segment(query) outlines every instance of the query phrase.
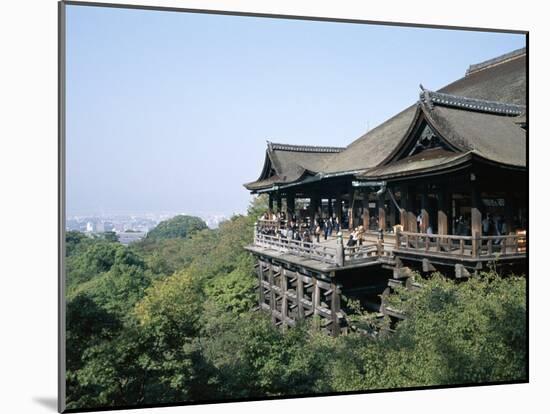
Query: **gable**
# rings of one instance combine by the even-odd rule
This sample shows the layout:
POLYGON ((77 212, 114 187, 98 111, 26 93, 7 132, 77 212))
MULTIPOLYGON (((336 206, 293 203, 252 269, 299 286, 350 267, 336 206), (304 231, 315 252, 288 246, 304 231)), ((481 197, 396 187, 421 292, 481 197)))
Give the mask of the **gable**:
POLYGON ((450 152, 463 152, 444 139, 428 121, 421 110, 407 134, 393 152, 381 165, 386 165, 400 161, 409 157, 415 156, 429 150, 438 150, 450 152))

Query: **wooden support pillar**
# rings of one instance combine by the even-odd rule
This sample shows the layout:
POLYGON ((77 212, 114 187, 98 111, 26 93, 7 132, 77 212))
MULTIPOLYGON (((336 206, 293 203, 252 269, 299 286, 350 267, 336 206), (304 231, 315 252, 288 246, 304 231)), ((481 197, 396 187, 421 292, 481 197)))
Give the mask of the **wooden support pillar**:
POLYGON ((514 226, 513 218, 514 210, 514 204, 513 197, 508 192, 506 195, 505 201, 504 218, 506 226, 506 232, 507 234, 511 234, 515 231, 514 226))
POLYGON ((258 260, 258 269, 259 289, 259 304, 261 309, 262 304, 265 303, 264 291, 263 280, 263 273, 264 269, 263 268, 263 264, 261 260, 258 260))
POLYGON ((294 217, 295 213, 295 194, 293 193, 287 193, 286 201, 287 213, 287 218, 289 221, 294 217))
POLYGON ((282 213, 282 203, 281 194, 277 192, 276 195, 277 213, 282 213))
POLYGON ((281 315, 282 321, 283 331, 286 329, 287 325, 288 300, 287 295, 287 270, 283 268, 281 269, 280 284, 282 298, 281 301, 281 315))
POLYGON ((400 184, 400 209, 399 213, 400 217, 400 223, 403 228, 403 231, 409 231, 408 218, 408 211, 407 211, 409 200, 409 186, 405 184, 400 184))
POLYGON ((449 198, 447 190, 442 189, 437 193, 438 213, 438 234, 444 235, 449 234, 448 229, 449 218, 448 214, 450 211, 450 207, 449 198))
POLYGON ((331 285, 332 292, 331 303, 332 328, 332 336, 336 336, 340 334, 340 327, 339 320, 338 316, 340 312, 340 288, 336 283, 332 282, 331 285))
POLYGON ((403 231, 408 231, 408 216, 407 211, 406 209, 402 207, 400 210, 400 223, 403 227, 403 231))
POLYGON ((333 211, 333 207, 332 202, 333 200, 330 195, 328 199, 328 213, 329 217, 332 217, 334 213, 333 211))
POLYGON ((336 198, 336 216, 341 229, 342 226, 342 200, 340 196, 338 195, 336 198))
POLYGON ((348 205, 348 227, 350 231, 352 231, 354 227, 354 190, 352 186, 349 186, 348 191, 349 204, 348 205))
POLYGON ((473 238, 472 241, 472 256, 477 258, 479 254, 480 242, 479 238, 482 233, 482 221, 481 204, 481 200, 478 188, 474 180, 471 183, 471 233, 473 238))
POLYGON ((320 288, 317 282, 317 278, 316 276, 312 276, 313 287, 312 300, 313 312, 314 322, 316 326, 316 328, 320 328, 319 322, 320 324, 319 318, 320 296, 320 288))
POLYGON ((317 204, 316 214, 319 218, 322 217, 322 198, 320 194, 317 194, 317 204))
POLYGON ((343 239, 341 235, 337 235, 336 255, 336 264, 341 267, 344 266, 345 257, 344 250, 343 239))
POLYGON ((391 228, 396 225, 396 219, 397 211, 396 207, 392 201, 390 199, 389 204, 389 211, 390 209, 389 216, 389 223, 391 228))
POLYGON ((370 223, 369 206, 369 193, 364 191, 362 203, 363 209, 363 226, 365 230, 369 230, 370 223))
POLYGON ((420 233, 427 233, 430 221, 428 206, 428 187, 424 185, 421 189, 421 220, 420 233))
POLYGON ((303 280, 302 276, 298 271, 297 274, 297 287, 296 291, 297 293, 298 319, 302 320, 305 317, 304 312, 303 301, 302 303, 304 290, 303 287, 303 280))
POLYGON ((384 193, 380 195, 379 195, 377 200, 378 208, 378 229, 386 230, 386 222, 385 201, 385 193, 384 193))
POLYGON ((268 213, 269 219, 272 219, 274 210, 273 211, 274 198, 271 192, 268 196, 269 197, 268 202, 268 213))
POLYGON ((314 220, 317 214, 318 208, 318 199, 317 194, 314 193, 310 195, 310 213, 312 217, 313 221, 314 220))
POLYGON ((413 189, 409 186, 407 186, 406 205, 407 221, 408 231, 413 232, 418 232, 416 215, 414 210, 416 202, 415 197, 415 193, 413 189))
POLYGON ((270 299, 270 306, 272 323, 276 323, 277 321, 274 312, 275 308, 276 310, 275 296, 275 292, 273 288, 274 286, 273 268, 273 264, 269 263, 268 277, 268 281, 270 288, 270 293, 269 291, 270 299))

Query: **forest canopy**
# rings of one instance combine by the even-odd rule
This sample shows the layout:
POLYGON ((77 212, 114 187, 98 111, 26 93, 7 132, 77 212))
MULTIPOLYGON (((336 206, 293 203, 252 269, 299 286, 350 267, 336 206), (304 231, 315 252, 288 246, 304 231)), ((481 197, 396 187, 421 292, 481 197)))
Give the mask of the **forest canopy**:
POLYGON ((191 236, 198 231, 206 229, 207 227, 206 223, 201 218, 185 215, 178 215, 160 223, 146 235, 148 239, 163 239, 182 238, 186 238, 191 236))

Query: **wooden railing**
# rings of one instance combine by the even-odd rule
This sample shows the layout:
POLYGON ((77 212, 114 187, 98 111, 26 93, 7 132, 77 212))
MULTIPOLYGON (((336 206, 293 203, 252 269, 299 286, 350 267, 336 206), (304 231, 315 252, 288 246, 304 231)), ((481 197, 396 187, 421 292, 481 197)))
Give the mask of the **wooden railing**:
POLYGON ((406 232, 397 232, 395 236, 395 243, 394 250, 403 251, 408 251, 423 252, 427 254, 444 254, 450 256, 455 256, 473 258, 496 258, 502 256, 521 255, 526 253, 526 236, 525 232, 518 234, 494 236, 468 236, 446 235, 406 232))
POLYGON ((447 235, 407 232, 398 231, 395 235, 395 242, 388 243, 381 239, 377 241, 354 246, 344 246, 341 236, 337 239, 336 248, 318 243, 293 240, 277 235, 271 235, 261 234, 256 227, 254 237, 254 245, 271 249, 281 252, 341 267, 371 261, 376 261, 383 257, 391 259, 395 252, 412 252, 429 256, 470 259, 496 259, 500 257, 507 257, 522 256, 526 254, 526 236, 525 232, 519 234, 496 236, 469 236, 447 235))
POLYGON ((299 241, 277 236, 255 233, 254 244, 257 246, 269 248, 284 253, 291 254, 309 259, 316 260, 329 264, 340 266, 368 261, 374 261, 389 252, 383 250, 385 247, 382 241, 350 247, 344 247, 342 239, 338 239, 336 248, 313 242, 309 242, 299 241))
POLYGON ((377 260, 381 257, 391 255, 391 246, 382 240, 377 240, 376 242, 364 243, 364 244, 351 247, 346 247, 343 249, 344 253, 344 264, 352 264, 358 262, 377 260))
POLYGON ((322 245, 311 242, 306 242, 286 239, 275 236, 260 234, 256 234, 254 244, 260 246, 270 248, 284 253, 293 254, 297 256, 319 261, 330 264, 338 264, 337 255, 337 249, 332 247, 322 245))

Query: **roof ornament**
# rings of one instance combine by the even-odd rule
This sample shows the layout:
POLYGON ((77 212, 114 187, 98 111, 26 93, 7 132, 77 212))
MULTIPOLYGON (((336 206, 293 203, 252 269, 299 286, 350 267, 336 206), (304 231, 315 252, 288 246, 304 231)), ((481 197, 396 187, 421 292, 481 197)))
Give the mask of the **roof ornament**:
POLYGON ((420 98, 420 102, 426 106, 429 110, 433 110, 433 104, 430 95, 430 91, 424 88, 422 84, 419 85, 421 91, 419 95, 420 98))

